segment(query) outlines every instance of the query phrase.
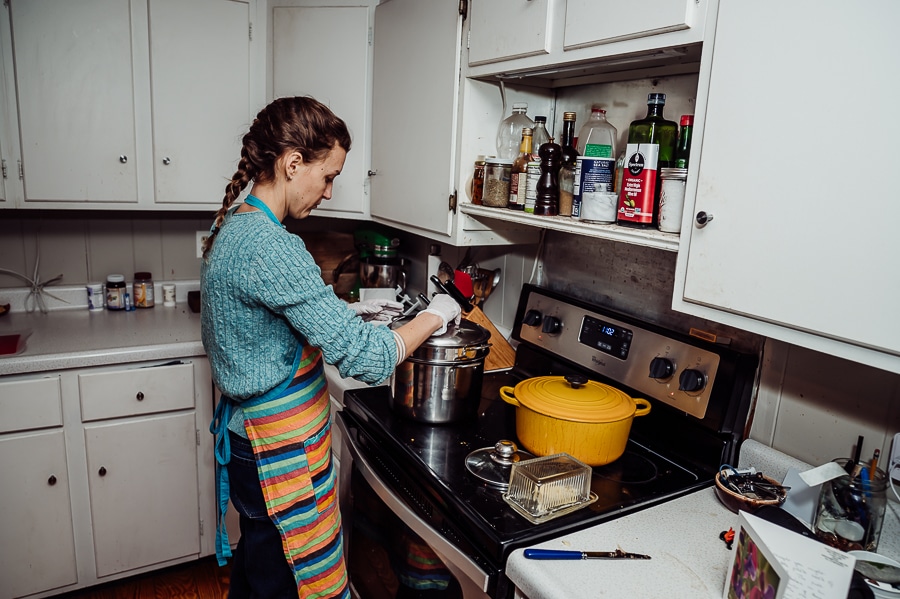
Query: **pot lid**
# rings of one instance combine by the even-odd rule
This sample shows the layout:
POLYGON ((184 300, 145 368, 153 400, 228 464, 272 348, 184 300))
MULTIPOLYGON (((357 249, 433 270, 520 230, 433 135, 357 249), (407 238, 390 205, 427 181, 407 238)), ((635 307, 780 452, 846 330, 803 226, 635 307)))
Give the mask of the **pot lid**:
POLYGON ((534 458, 535 456, 527 452, 519 450, 514 442, 506 440, 500 440, 492 447, 483 448, 472 452, 466 457, 466 466, 469 472, 490 486, 502 490, 508 489, 512 463, 534 458))
MULTIPOLYGON (((440 335, 430 337, 421 345, 425 347, 442 347, 451 348, 466 347, 472 345, 477 345, 486 343, 490 337, 490 332, 480 325, 465 319, 461 319, 459 325, 449 324, 446 332, 440 335)), ((413 318, 405 318, 394 322, 391 328, 394 329, 404 325, 410 322, 413 318)))
POLYGON ((632 417, 636 410, 636 404, 630 396, 617 388, 589 379, 582 375, 536 377, 524 380, 515 386, 515 398, 522 405, 538 413, 553 417, 576 422, 595 423, 615 422, 632 417))

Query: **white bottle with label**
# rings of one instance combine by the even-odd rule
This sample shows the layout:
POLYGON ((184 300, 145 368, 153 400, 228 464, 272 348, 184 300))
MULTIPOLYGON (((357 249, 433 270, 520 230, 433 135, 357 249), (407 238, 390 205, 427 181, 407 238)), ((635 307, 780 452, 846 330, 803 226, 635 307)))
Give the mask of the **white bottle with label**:
POLYGON ((616 128, 606 120, 606 111, 594 104, 589 118, 579 131, 578 139, 576 147, 579 156, 604 158, 616 156, 616 141, 618 133, 616 128))

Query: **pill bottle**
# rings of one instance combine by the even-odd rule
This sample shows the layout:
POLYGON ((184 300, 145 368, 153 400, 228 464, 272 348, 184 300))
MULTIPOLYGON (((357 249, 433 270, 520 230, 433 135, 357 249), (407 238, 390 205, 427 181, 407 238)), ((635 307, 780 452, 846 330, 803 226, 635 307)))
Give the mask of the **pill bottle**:
POLYGON ((125 299, 126 287, 124 275, 118 274, 111 274, 107 276, 106 289, 106 306, 108 310, 119 311, 125 309, 125 299))
POLYGON ((163 284, 162 288, 163 294, 163 305, 166 307, 174 307, 176 304, 176 288, 174 284, 163 284))
POLYGON ((132 299, 136 308, 150 308, 154 307, 154 290, 152 276, 150 272, 137 272, 134 274, 133 287, 133 292, 132 299))
POLYGON ((91 283, 86 285, 87 298, 88 304, 88 310, 97 311, 103 310, 104 306, 104 300, 105 292, 103 283, 91 283))

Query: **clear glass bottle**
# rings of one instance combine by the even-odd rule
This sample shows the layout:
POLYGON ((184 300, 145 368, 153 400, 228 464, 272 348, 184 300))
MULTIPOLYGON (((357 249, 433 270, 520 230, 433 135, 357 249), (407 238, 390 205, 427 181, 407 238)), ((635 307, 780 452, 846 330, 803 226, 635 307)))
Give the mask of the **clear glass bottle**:
POLYGON ((500 123, 497 136, 497 157, 506 159, 513 160, 517 157, 520 145, 521 136, 523 127, 534 128, 534 122, 527 115, 527 103, 523 102, 513 103, 512 114, 506 118, 500 123))
POLYGON ((692 137, 693 119, 693 115, 682 115, 680 121, 681 128, 675 153, 675 166, 678 168, 688 169, 692 137))
POLYGON ((513 162, 510 176, 509 197, 507 207, 516 210, 524 210, 527 183, 527 168, 532 156, 532 143, 533 129, 529 127, 525 127, 522 131, 519 153, 513 162))
POLYGON ((532 142, 532 160, 536 161, 540 160, 538 153, 542 144, 550 142, 550 136, 548 131, 546 128, 546 116, 537 115, 534 119, 535 124, 533 129, 532 142))
POLYGON ((674 121, 666 120, 663 115, 666 97, 665 93, 649 93, 647 102, 648 108, 646 117, 632 122, 629 131, 623 180, 617 208, 617 224, 645 228, 656 228, 658 223, 660 185, 659 169, 673 167, 678 134, 678 125, 674 121))
POLYGON ((606 120, 606 111, 596 104, 592 106, 590 117, 580 130, 578 136, 576 149, 579 155, 590 157, 616 157, 616 141, 618 134, 617 129, 606 120))

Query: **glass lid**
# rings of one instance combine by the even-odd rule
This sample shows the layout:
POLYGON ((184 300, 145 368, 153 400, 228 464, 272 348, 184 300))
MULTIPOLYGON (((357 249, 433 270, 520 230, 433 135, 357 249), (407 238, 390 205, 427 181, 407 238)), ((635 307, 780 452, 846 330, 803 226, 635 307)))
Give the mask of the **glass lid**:
POLYGON ((519 450, 514 442, 506 440, 500 440, 494 446, 475 450, 466 457, 466 466, 469 472, 490 486, 501 490, 508 489, 512 464, 536 457, 528 452, 519 450))

